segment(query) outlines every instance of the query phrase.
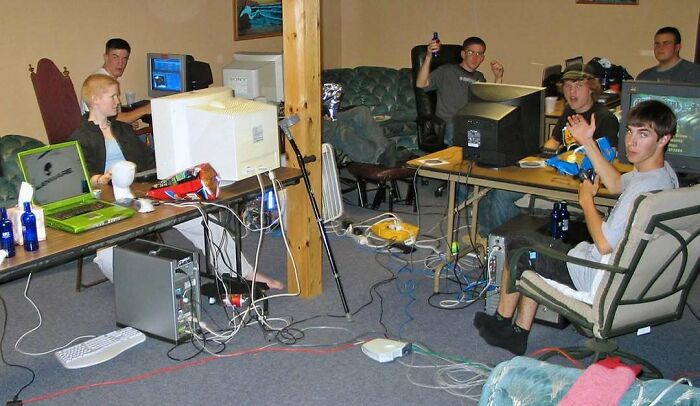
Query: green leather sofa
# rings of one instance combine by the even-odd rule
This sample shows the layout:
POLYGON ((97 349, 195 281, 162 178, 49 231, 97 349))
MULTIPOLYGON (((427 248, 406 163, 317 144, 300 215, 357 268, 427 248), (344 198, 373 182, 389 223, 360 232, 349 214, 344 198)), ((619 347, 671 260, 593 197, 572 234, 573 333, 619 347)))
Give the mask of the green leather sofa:
POLYGON ((5 135, 0 138, 0 206, 9 207, 16 204, 19 187, 23 179, 17 159, 17 153, 29 149, 39 147, 45 145, 41 141, 28 137, 20 135, 5 135))
POLYGON ((353 68, 347 68, 327 69, 322 72, 322 83, 332 82, 341 84, 344 90, 341 100, 340 109, 362 105, 368 107, 374 116, 391 116, 389 120, 380 122, 385 136, 394 140, 398 146, 414 151, 418 149, 417 139, 416 110, 414 87, 410 68, 395 69, 383 67, 361 66, 353 68))

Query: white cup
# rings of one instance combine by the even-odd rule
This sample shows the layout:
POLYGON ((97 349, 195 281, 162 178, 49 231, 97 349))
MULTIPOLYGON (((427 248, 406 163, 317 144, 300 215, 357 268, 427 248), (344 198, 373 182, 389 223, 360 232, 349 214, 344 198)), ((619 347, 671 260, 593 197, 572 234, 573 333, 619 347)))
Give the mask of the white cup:
POLYGON ((127 106, 130 106, 134 104, 136 100, 135 101, 136 96, 134 92, 125 92, 126 102, 127 102, 127 106))
POLYGON ((558 97, 554 96, 550 96, 545 98, 545 110, 546 114, 553 114, 556 109, 556 104, 558 100, 558 97))

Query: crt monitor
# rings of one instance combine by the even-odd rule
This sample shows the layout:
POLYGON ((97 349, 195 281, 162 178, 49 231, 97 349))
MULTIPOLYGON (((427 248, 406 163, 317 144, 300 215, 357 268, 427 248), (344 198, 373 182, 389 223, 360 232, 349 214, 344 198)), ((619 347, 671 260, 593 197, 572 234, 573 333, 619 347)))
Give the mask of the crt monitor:
POLYGON ((470 86, 469 102, 454 118, 455 144, 463 147, 464 158, 472 160, 483 166, 508 166, 527 156, 538 153, 541 147, 540 142, 544 126, 544 88, 538 87, 489 83, 475 83, 470 86))
POLYGON ((183 54, 173 54, 147 53, 147 68, 149 85, 148 88, 148 96, 154 98, 183 92, 187 90, 187 66, 188 56, 183 54))
POLYGON ((263 100, 277 103, 284 101, 284 86, 283 81, 284 77, 283 58, 282 53, 258 52, 236 52, 232 62, 223 68, 223 85, 234 90, 235 96, 253 100, 263 100))
POLYGON ((672 83, 666 82, 623 81, 621 95, 622 103, 622 117, 620 125, 619 142, 619 155, 621 160, 627 162, 624 139, 627 125, 626 120, 629 110, 642 100, 655 99, 667 104, 674 112, 677 118, 677 133, 670 141, 665 158, 679 175, 689 174, 696 178, 700 173, 700 85, 672 83))
POLYGON ((151 103, 153 123, 157 175, 159 179, 167 178, 195 165, 207 162, 218 172, 222 181, 229 183, 277 168, 280 164, 279 141, 276 106, 234 97, 230 88, 222 87, 212 87, 153 99, 151 103))

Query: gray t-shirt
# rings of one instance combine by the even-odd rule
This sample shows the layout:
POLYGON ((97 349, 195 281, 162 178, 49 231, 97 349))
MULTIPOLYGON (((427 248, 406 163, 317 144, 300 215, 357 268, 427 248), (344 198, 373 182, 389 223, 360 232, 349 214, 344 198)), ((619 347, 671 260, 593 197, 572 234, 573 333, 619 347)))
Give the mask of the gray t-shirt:
MULTIPOLYGON (((619 244, 627 227, 631 212, 635 201, 640 194, 651 191, 678 188, 678 180, 674 171, 668 163, 664 161, 664 167, 645 172, 632 171, 622 175, 622 192, 617 202, 602 225, 602 231, 609 244, 614 248, 619 244)), ((594 292, 600 282, 599 274, 604 271, 570 263, 567 264, 570 276, 577 290, 581 291, 594 292)), ((601 262, 602 256, 593 243, 582 242, 569 251, 569 255, 584 259, 601 262)))
POLYGON ((681 59, 676 65, 669 69, 660 71, 657 66, 642 71, 636 78, 636 80, 685 83, 700 83, 700 65, 681 59))
POLYGON ((480 71, 469 72, 457 64, 447 64, 439 67, 430 73, 429 86, 424 89, 427 91, 437 91, 436 115, 445 120, 449 120, 463 107, 469 102, 469 88, 473 82, 487 82, 484 76, 480 71))

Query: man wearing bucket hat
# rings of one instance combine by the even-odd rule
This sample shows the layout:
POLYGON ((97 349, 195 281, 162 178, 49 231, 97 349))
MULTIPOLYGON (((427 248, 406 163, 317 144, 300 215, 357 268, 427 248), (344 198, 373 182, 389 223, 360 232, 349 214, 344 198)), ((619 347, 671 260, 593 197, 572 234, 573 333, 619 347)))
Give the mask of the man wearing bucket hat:
MULTIPOLYGON (((612 146, 617 147, 619 123, 617 118, 603 105, 596 101, 602 90, 601 85, 598 79, 601 75, 599 64, 584 64, 576 63, 566 68, 558 85, 559 90, 563 94, 566 101, 566 106, 552 133, 544 145, 544 150, 557 153, 577 147, 577 143, 567 128, 567 121, 570 116, 579 115, 589 123, 591 119, 591 115, 595 115, 596 126, 594 138, 606 137, 612 146)), ((479 233, 486 236, 495 228, 520 214, 520 208, 514 203, 524 195, 522 193, 498 189, 494 189, 481 199, 479 206, 479 233)))
POLYGON ((596 68, 596 64, 584 64, 576 63, 566 68, 563 74, 558 86, 566 101, 566 106, 551 135, 544 145, 545 150, 558 151, 562 149, 568 150, 574 147, 578 146, 567 128, 567 121, 569 117, 579 113, 589 123, 592 115, 595 114, 597 126, 594 138, 606 137, 612 146, 617 146, 617 137, 619 129, 619 123, 616 117, 603 105, 596 101, 602 90, 601 85, 598 78, 600 74, 596 68))

